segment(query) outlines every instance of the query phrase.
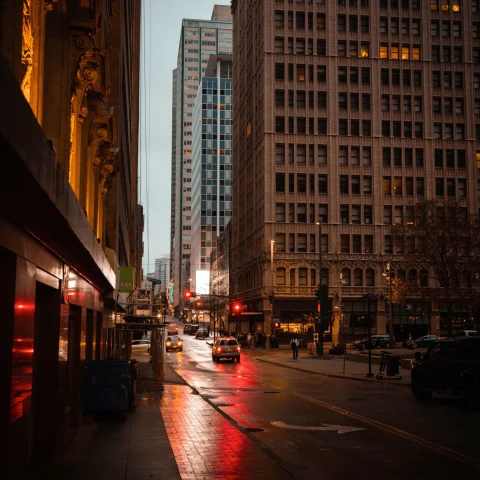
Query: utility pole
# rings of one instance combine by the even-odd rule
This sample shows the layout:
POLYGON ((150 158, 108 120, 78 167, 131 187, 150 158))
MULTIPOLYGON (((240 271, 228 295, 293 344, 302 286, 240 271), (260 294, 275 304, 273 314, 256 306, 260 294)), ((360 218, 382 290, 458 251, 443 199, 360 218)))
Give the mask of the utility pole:
POLYGON ((395 348, 394 335, 393 311, 392 292, 392 280, 391 276, 392 268, 392 263, 390 260, 389 265, 389 300, 390 304, 389 313, 389 344, 390 348, 395 348))

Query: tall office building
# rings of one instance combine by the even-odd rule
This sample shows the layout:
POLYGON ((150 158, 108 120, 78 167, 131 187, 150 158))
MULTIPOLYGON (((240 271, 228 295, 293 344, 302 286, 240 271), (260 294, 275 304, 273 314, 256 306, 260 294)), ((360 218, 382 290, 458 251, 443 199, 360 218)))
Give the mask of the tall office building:
POLYGON ((190 263, 191 246, 192 172, 192 133, 193 111, 202 76, 211 54, 232 54, 232 28, 230 10, 228 6, 215 5, 211 20, 184 19, 182 23, 178 55, 177 66, 174 72, 173 115, 172 137, 174 136, 172 159, 172 173, 175 184, 172 194, 172 204, 175 208, 172 217, 171 273, 174 283, 174 304, 178 308, 182 289, 190 287, 190 268, 198 267, 190 263))
MULTIPOLYGON (((271 317, 280 318, 283 328, 298 328, 299 322, 317 310, 313 292, 319 283, 319 250, 322 250, 322 284, 329 283, 330 313, 335 338, 341 310, 350 333, 364 333, 369 307, 365 294, 389 294, 382 272, 393 252, 392 224, 406 223, 412 217, 415 203, 422 199, 454 198, 471 213, 478 212, 477 168, 480 134, 480 78, 479 7, 478 1, 440 0, 345 0, 331 1, 233 0, 232 7, 234 22, 234 86, 232 270, 232 288, 252 312, 259 312, 255 320, 269 330, 271 317), (275 294, 274 312, 266 299, 273 286, 275 294), (275 244, 272 266, 269 248, 273 239, 275 244), (316 224, 320 217, 322 234, 316 224)), ((409 300, 408 310, 397 304, 393 310, 396 338, 409 332, 439 332, 441 306, 421 295, 422 284, 417 296, 409 300)), ((384 299, 371 303, 378 334, 387 331, 384 299)), ((425 266, 415 265, 414 276, 425 266)))
POLYGON ((160 291, 165 292, 166 289, 170 280, 170 255, 162 255, 160 258, 155 259, 155 277, 161 281, 161 285, 156 285, 154 291, 156 296, 160 291))
MULTIPOLYGON (((197 271, 210 272, 210 256, 220 234, 225 231, 225 225, 230 221, 232 196, 231 177, 232 93, 232 57, 225 55, 211 55, 197 97, 193 114, 192 158, 192 219, 191 242, 191 275, 194 291, 205 291, 197 283, 197 271)), ((208 274, 199 274, 199 278, 209 279, 208 274)))

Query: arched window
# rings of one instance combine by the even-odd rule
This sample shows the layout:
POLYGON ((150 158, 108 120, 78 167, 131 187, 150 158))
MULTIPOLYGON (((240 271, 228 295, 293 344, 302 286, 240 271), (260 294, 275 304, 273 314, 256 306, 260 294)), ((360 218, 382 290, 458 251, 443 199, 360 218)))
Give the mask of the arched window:
POLYGON ((423 287, 428 287, 429 282, 428 279, 428 270, 424 269, 423 268, 420 272, 420 286, 423 287))
POLYGON ((276 269, 276 284, 280 286, 281 285, 286 285, 286 269, 282 267, 276 269))
POLYGON ((405 281, 406 279, 406 271, 402 269, 398 269, 400 270, 397 270, 397 277, 401 280, 405 281))
POLYGON ((316 269, 310 269, 310 285, 312 286, 316 286, 317 284, 316 273, 316 269))
POLYGON ((359 268, 356 268, 354 271, 354 286, 363 286, 363 270, 359 268))
POLYGON ((366 271, 366 286, 375 286, 375 270, 371 268, 368 268, 366 271))
POLYGON ((351 273, 350 269, 346 268, 345 268, 343 269, 342 270, 342 285, 345 286, 350 286, 351 284, 351 273))
POLYGON ((410 269, 408 272, 408 281, 416 284, 417 282, 417 270, 415 269, 410 269))
POLYGON ((299 286, 307 286, 308 282, 308 269, 306 268, 299 268, 299 286))
POLYGON ((295 269, 293 268, 294 269, 290 269, 290 286, 294 286, 296 285, 295 276, 295 269))

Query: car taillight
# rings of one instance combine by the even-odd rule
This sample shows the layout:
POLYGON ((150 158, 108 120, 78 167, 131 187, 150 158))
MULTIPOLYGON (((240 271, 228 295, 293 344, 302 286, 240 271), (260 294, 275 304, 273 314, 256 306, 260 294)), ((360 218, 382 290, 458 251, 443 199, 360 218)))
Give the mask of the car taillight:
POLYGON ((237 346, 237 351, 241 352, 240 351, 240 346, 237 346))
POLYGON ((220 347, 217 347, 217 352, 221 352, 222 351, 220 347))

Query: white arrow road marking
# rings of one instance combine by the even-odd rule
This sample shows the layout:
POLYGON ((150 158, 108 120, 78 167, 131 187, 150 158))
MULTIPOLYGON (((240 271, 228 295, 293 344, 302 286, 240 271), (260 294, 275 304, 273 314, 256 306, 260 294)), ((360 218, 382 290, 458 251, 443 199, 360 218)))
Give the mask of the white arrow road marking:
POLYGON ((350 433, 356 431, 364 430, 364 428, 360 428, 347 426, 336 425, 322 424, 324 426, 300 426, 290 425, 280 421, 269 422, 274 426, 282 428, 298 430, 317 431, 336 431, 340 434, 350 433))

